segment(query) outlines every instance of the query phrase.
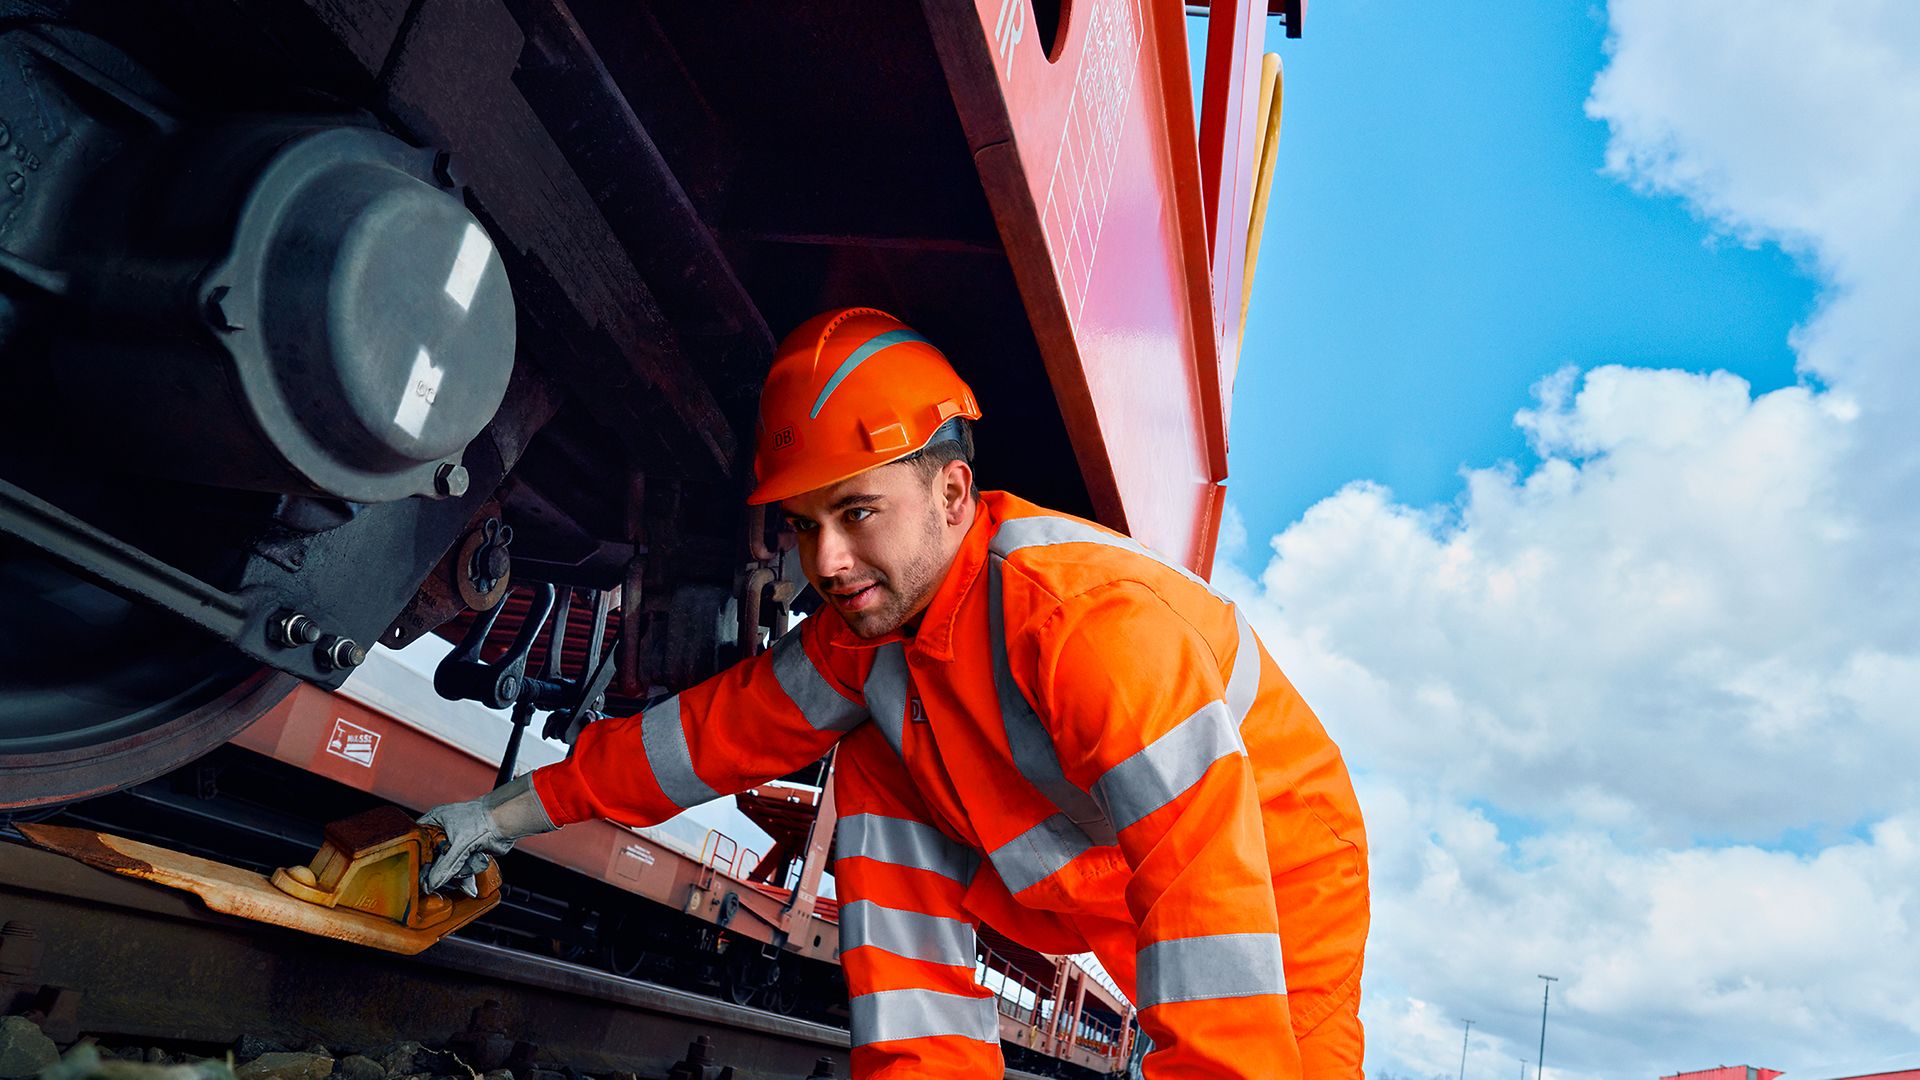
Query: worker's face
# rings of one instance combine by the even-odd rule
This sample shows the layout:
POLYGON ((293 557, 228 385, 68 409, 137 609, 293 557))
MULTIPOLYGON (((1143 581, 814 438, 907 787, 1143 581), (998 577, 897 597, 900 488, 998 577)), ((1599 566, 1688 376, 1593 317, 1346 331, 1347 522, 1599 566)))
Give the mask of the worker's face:
POLYGON ((972 519, 971 469, 964 461, 953 461, 930 478, 910 463, 893 463, 782 501, 782 510, 797 535, 802 567, 809 581, 858 636, 871 639, 898 630, 921 613, 940 584, 972 519))

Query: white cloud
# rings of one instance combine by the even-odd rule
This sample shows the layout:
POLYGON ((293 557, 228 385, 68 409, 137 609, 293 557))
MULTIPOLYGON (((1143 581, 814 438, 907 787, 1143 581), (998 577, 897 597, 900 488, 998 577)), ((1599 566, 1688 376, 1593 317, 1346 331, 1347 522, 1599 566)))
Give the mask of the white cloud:
POLYGON ((1682 196, 1713 229, 1747 243, 1778 243, 1803 256, 1823 282, 1822 308, 1793 338, 1805 383, 1758 396, 1737 376, 1611 366, 1550 376, 1516 419, 1539 462, 1471 471, 1455 506, 1410 508, 1376 485, 1352 483, 1277 536, 1258 578, 1218 571, 1356 765, 1374 847, 1376 919, 1366 1008, 1374 1073, 1451 1076, 1459 1065, 1461 1017, 1477 1019, 1469 1068, 1480 1076, 1512 1075, 1536 1047, 1540 973, 1558 974, 1547 1060, 1556 1076, 1645 1076, 1725 1062, 1791 1068, 1920 1046, 1920 776, 1920 443, 1913 435, 1920 394, 1920 4, 1889 0, 1812 8, 1789 0, 1617 0, 1609 6, 1609 56, 1587 106, 1611 131, 1606 168, 1647 193, 1682 196))
POLYGON ((1373 964, 1401 989, 1370 1005, 1375 1045, 1389 1039, 1396 1058, 1384 1067, 1421 1075, 1457 1068, 1461 1017, 1478 1020, 1476 1072, 1501 1075, 1488 1061, 1535 1056, 1542 973, 1558 973, 1547 1054, 1554 1072, 1645 1076, 1723 1062, 1753 1061, 1803 1069, 1874 1043, 1911 1044, 1920 997, 1910 966, 1920 935, 1912 884, 1920 870, 1920 815, 1910 814, 1878 824, 1868 840, 1852 840, 1809 856, 1745 847, 1629 852, 1605 834, 1573 829, 1514 843, 1503 841, 1484 816, 1443 800, 1424 804, 1376 778, 1362 786, 1378 851, 1373 964), (1454 1018, 1449 1026, 1430 1023, 1434 1015, 1454 1018))
POLYGON ((1682 195, 1716 226, 1750 242, 1775 241, 1813 257, 1832 287, 1824 310, 1799 336, 1802 367, 1824 379, 1839 381, 1870 402, 1889 394, 1909 406, 1920 393, 1907 374, 1920 338, 1920 261, 1913 257, 1920 244, 1920 62, 1920 6, 1904 0, 1861 0, 1812 8, 1785 0, 1751 3, 1740 0, 1619 0, 1609 5, 1609 64, 1595 82, 1587 111, 1613 131, 1606 164, 1616 175, 1647 190, 1682 195))
POLYGON ((1739 378, 1610 367, 1544 381, 1537 406, 1519 417, 1544 461, 1526 473, 1505 466, 1471 473, 1458 511, 1411 510, 1374 485, 1355 484, 1317 505, 1278 538, 1250 605, 1312 680, 1321 710, 1343 718, 1352 752, 1373 767, 1417 775, 1438 758, 1455 762, 1441 782, 1454 794, 1497 798, 1511 809, 1628 829, 1673 843, 1701 834, 1762 841, 1800 825, 1850 826, 1862 817, 1920 801, 1920 783, 1903 754, 1850 755, 1832 737, 1832 724, 1857 721, 1887 749, 1920 750, 1920 736, 1868 676, 1912 645, 1898 640, 1905 612, 1865 613, 1852 570, 1881 558, 1874 522, 1857 519, 1840 484, 1852 446, 1852 423, 1831 408, 1831 395, 1791 387, 1754 399, 1739 378), (1571 780, 1584 796, 1565 798, 1571 780))

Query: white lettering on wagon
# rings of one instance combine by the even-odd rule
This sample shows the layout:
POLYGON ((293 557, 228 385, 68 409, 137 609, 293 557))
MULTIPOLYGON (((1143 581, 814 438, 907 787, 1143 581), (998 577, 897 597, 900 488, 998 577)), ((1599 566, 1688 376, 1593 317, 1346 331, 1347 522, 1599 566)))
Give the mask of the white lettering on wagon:
POLYGON ((1140 60, 1142 41, 1142 19, 1138 0, 1094 0, 1063 130, 1042 213, 1042 222, 1070 320, 1077 326, 1086 297, 1118 160, 1119 149, 1140 60))
POLYGON ((380 734, 337 717, 325 750, 330 754, 368 768, 373 765, 381 738, 380 734))
POLYGON ((1022 40, 1024 28, 1024 14, 1027 4, 1024 0, 1003 0, 995 31, 996 48, 1005 65, 1003 79, 1010 82, 1012 74, 1012 64, 1015 46, 1022 40))

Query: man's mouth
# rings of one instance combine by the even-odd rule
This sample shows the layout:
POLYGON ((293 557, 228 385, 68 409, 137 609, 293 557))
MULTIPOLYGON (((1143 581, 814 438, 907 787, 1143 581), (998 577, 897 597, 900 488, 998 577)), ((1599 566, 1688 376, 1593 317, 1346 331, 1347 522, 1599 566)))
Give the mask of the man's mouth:
POLYGON ((828 595, 837 606, 844 611, 861 611, 879 602, 878 582, 850 590, 830 590, 828 595))

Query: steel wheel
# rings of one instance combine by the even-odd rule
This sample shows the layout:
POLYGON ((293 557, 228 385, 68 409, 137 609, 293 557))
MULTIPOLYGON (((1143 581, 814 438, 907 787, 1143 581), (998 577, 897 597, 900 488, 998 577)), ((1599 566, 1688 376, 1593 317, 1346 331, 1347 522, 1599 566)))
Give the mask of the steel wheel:
POLYGON ((743 940, 734 942, 725 959, 724 989, 726 998, 734 1004, 747 1007, 763 1007, 770 988, 766 964, 750 952, 757 944, 743 940))
POLYGON ((221 743, 283 699, 298 680, 244 657, 165 613, 127 600, 73 575, 35 553, 0 542, 0 732, 0 808, 18 808, 80 799, 148 779, 197 757, 221 743))

